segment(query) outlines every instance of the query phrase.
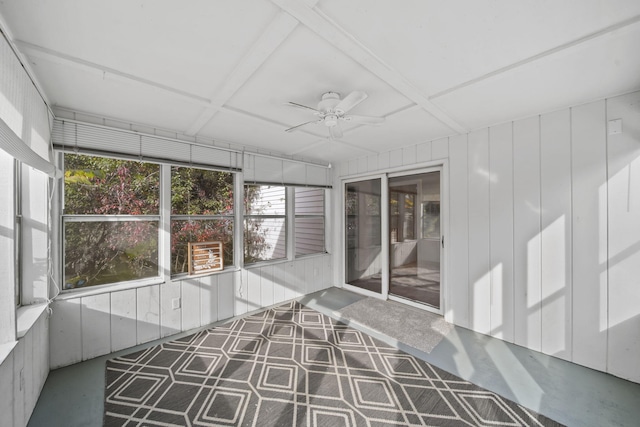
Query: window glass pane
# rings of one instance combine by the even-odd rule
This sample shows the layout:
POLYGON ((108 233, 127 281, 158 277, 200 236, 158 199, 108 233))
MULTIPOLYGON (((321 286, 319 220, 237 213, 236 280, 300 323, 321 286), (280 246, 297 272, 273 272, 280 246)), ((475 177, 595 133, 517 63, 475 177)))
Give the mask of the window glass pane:
POLYGON ((325 252, 324 237, 324 212, 325 190, 318 188, 306 188, 296 187, 295 190, 295 255, 297 256, 325 252))
POLYGON ((318 188, 307 188, 295 187, 295 215, 324 215, 324 202, 325 190, 318 188))
POLYGON ((405 240, 415 240, 415 213, 414 215, 415 207, 415 194, 404 194, 404 216, 403 227, 404 225, 403 235, 405 240))
POLYGON ((284 258, 286 257, 286 223, 285 218, 257 218, 253 217, 245 219, 245 231, 244 229, 245 250, 244 259, 246 263, 284 258))
POLYGON ((225 266, 233 265, 233 218, 222 218, 224 219, 204 220, 172 220, 171 227, 171 274, 188 273, 188 242, 194 242, 219 241, 223 243, 223 261, 225 266))
POLYGON ((64 227, 64 236, 65 240, 64 251, 65 260, 64 271, 64 289, 68 289, 154 277, 158 277, 158 221, 130 221, 108 222, 65 222, 64 227))
POLYGON ((255 185, 245 185, 245 198, 244 202, 246 215, 286 215, 286 198, 285 187, 279 186, 255 185))
POLYGON ((172 202, 171 206, 172 214, 179 215, 233 215, 233 174, 228 172, 216 171, 183 167, 171 167, 171 194, 172 202))
POLYGON ((111 214, 134 215, 154 215, 159 213, 159 176, 160 168, 157 164, 66 153, 64 157, 65 167, 64 192, 65 214, 81 214, 104 215, 111 214))
POLYGON ((311 217, 297 216, 295 219, 295 238, 296 242, 295 247, 296 256, 325 252, 324 241, 324 217, 311 217))

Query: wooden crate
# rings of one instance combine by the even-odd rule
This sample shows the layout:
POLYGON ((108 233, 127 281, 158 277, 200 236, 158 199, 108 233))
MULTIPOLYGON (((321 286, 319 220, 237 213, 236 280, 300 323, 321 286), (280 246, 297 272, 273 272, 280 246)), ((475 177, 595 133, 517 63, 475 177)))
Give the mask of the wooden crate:
POLYGON ((188 242, 189 266, 189 275, 198 275, 215 271, 223 270, 223 249, 222 242, 216 241, 209 242, 188 242))

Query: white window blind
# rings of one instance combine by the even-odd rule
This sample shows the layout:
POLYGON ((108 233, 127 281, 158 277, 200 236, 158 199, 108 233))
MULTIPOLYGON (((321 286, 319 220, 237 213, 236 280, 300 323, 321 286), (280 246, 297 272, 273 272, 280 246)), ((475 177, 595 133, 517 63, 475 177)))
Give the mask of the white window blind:
POLYGON ((0 121, 0 148, 10 155, 14 158, 36 169, 45 173, 50 176, 62 176, 62 172, 58 169, 50 162, 39 155, 22 141, 9 127, 1 118, 0 121))
POLYGON ((294 160, 281 159, 255 154, 245 153, 244 160, 244 179, 246 183, 253 183, 274 184, 296 186, 331 187, 331 181, 332 177, 330 168, 326 166, 313 164, 294 160))
POLYGON ((237 152, 216 147, 209 147, 202 145, 124 130, 64 120, 56 119, 53 126, 52 139, 55 147, 67 151, 76 149, 95 154, 118 154, 138 158, 142 160, 157 161, 173 164, 212 167, 228 170, 236 170, 240 169, 241 154, 237 152))

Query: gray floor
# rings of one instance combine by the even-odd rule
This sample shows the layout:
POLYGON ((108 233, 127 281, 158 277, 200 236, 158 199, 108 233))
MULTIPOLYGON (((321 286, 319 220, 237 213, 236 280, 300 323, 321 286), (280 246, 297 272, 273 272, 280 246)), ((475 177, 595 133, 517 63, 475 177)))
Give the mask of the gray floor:
MULTIPOLYGON (((569 426, 640 426, 640 385, 548 356, 461 328, 455 327, 429 354, 424 353, 397 342, 392 337, 382 336, 370 330, 365 331, 415 356, 554 419, 569 426)), ((102 424, 105 361, 109 358, 193 333, 189 331, 172 337, 53 371, 49 375, 28 426, 98 426, 102 424)), ((302 297, 301 302, 328 315, 364 297, 338 288, 331 289, 302 297)))

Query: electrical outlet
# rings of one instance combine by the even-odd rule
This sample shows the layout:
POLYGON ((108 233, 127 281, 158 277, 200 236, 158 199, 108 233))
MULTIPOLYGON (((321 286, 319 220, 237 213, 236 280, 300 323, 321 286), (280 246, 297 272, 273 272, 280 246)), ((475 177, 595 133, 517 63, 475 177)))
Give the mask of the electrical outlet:
POLYGON ((608 120, 608 133, 609 135, 613 135, 622 133, 622 119, 616 119, 612 120, 608 120))
POLYGON ((172 299, 172 309, 174 310, 179 309, 181 305, 181 301, 180 298, 176 298, 172 299))

